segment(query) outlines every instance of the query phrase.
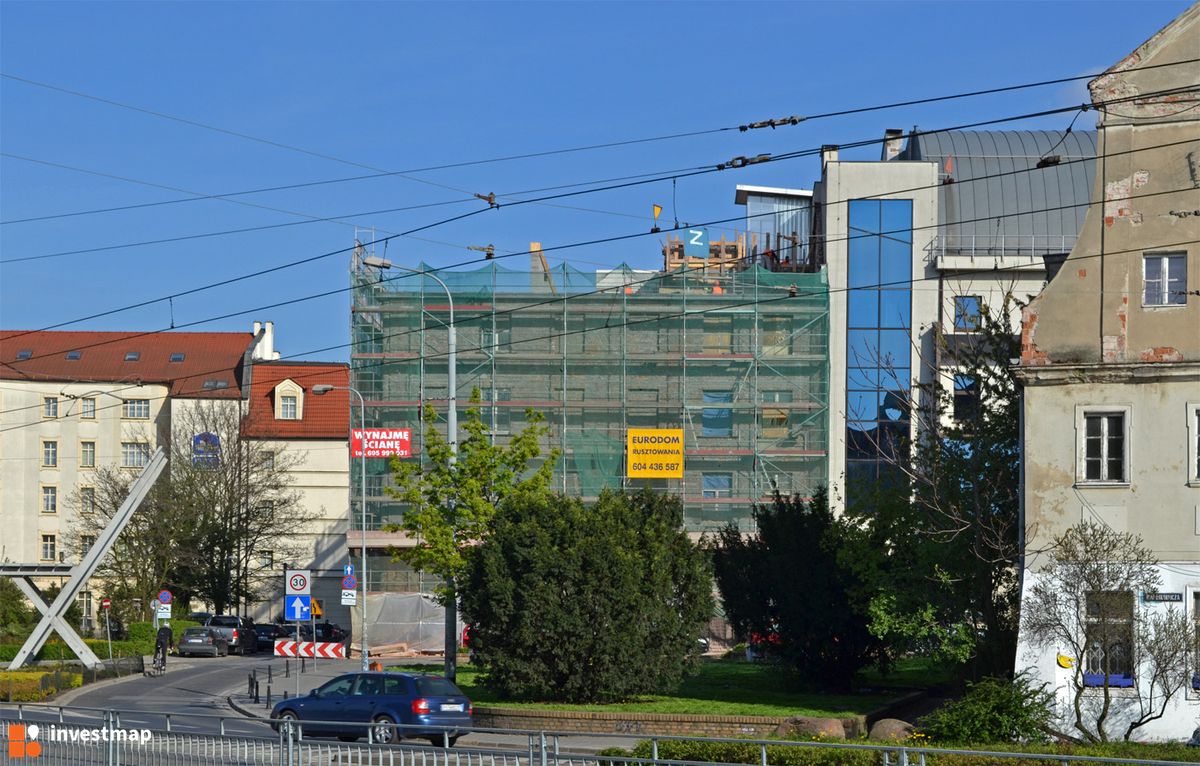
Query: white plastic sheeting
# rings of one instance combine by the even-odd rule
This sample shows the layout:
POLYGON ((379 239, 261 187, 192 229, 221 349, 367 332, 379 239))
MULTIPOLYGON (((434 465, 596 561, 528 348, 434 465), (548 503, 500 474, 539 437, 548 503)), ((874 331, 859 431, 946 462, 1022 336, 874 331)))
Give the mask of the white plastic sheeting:
MULTIPOLYGON (((442 652, 444 648, 445 609, 428 594, 410 593, 373 593, 368 595, 367 602, 368 646, 373 656, 379 648, 405 643, 409 652, 442 652)), ((352 608, 353 644, 356 649, 361 628, 362 609, 352 608)), ((455 636, 461 638, 463 625, 460 619, 455 636)))

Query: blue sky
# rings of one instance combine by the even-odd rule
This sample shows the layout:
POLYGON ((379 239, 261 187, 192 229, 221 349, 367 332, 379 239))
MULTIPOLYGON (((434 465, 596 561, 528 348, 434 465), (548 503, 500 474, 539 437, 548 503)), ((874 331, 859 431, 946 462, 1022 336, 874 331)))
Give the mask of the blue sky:
MULTIPOLYGON (((886 3, 583 3, 28 3, 0 3, 0 70, 10 75, 263 139, 256 141, 6 78, 0 80, 0 152, 0 185, 2 221, 245 190, 436 165, 737 125, 755 121, 1103 71, 1188 7, 1188 2, 886 3)), ((356 224, 384 236, 482 207, 472 193, 505 193, 644 173, 712 165, 739 155, 784 152, 881 137, 884 128, 935 128, 1082 103, 1087 91, 1082 83, 812 122, 776 130, 710 135, 237 197, 274 210, 209 200, 0 226, 0 328, 38 329, 352 245, 356 224), (34 256, 306 220, 290 212, 344 220, 25 261, 34 256), (446 202, 440 206, 386 213, 376 211, 446 202)), ((479 258, 468 246, 493 244, 500 253, 648 231, 651 204, 664 205, 662 220, 694 223, 738 216, 733 187, 739 183, 809 188, 820 172, 816 159, 804 158, 680 180, 673 198, 670 182, 497 210, 390 242, 386 256, 399 263, 447 266, 479 258)), ((339 254, 301 267, 66 327, 147 331, 188 324, 194 330, 248 330, 254 320, 275 320, 278 347, 286 356, 347 359, 349 297, 345 292, 276 309, 265 306, 347 286, 348 254, 339 254)), ((625 262, 642 268, 661 265, 659 239, 648 236, 616 244, 559 250, 552 258, 588 270, 625 262)), ((1062 130, 1072 115, 1030 120, 1013 126, 1062 130)), ((849 155, 873 160, 879 151, 872 146, 849 155)))

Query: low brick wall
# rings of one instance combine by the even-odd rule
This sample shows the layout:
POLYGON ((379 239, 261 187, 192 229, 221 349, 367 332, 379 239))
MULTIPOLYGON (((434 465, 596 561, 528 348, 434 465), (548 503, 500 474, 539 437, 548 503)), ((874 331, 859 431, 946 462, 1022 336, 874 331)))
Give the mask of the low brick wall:
POLYGON ((481 728, 566 731, 599 734, 672 735, 695 736, 768 738, 778 736, 801 721, 810 722, 824 730, 841 727, 848 737, 858 737, 866 733, 866 716, 859 716, 843 719, 829 719, 774 717, 694 715, 618 712, 586 712, 484 707, 477 706, 474 710, 474 723, 481 728))

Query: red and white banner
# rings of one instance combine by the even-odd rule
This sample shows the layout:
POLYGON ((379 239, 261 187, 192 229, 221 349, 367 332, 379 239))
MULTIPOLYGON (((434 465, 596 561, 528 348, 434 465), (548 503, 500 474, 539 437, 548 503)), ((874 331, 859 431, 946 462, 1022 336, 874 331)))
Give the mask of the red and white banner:
POLYGON ((286 639, 275 640, 274 655, 284 657, 295 657, 337 659, 346 659, 345 645, 341 643, 297 641, 286 639))
POLYGON ((407 457, 411 457, 411 429, 352 429, 351 448, 351 456, 360 458, 407 457))

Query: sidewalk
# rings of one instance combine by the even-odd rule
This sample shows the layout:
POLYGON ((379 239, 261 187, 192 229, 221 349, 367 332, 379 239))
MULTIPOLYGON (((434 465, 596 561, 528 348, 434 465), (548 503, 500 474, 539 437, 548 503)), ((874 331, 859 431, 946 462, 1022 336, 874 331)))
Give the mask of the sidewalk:
MULTIPOLYGON (((267 704, 267 676, 260 672, 259 677, 260 702, 255 703, 244 682, 224 694, 229 707, 236 712, 247 717, 268 717, 272 707, 282 699, 285 690, 289 698, 295 696, 298 679, 300 694, 304 694, 341 674, 361 671, 361 663, 357 660, 328 660, 306 661, 304 674, 296 674, 297 661, 289 661, 291 677, 284 677, 282 667, 274 668, 271 677, 271 705, 267 704)), ((560 736, 559 752, 578 754, 594 754, 605 748, 618 747, 631 748, 637 740, 633 739, 582 733, 560 736)), ((463 735, 456 747, 507 749, 525 751, 530 745, 529 736, 521 733, 507 734, 487 732, 463 735)), ((431 671, 440 673, 441 659, 436 657, 436 661, 430 661, 431 671)), ((412 663, 407 658, 404 663, 412 663)))

